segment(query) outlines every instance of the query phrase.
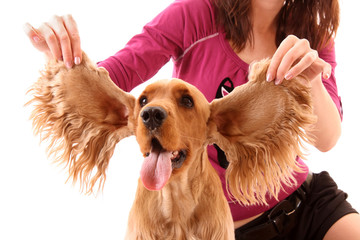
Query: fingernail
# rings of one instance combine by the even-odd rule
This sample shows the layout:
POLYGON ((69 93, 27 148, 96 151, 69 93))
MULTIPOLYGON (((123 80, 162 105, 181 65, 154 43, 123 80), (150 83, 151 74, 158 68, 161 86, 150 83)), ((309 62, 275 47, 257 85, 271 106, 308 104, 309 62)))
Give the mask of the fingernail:
POLYGON ((275 85, 279 85, 281 82, 281 80, 280 79, 276 79, 275 81, 275 85))
POLYGON ((79 65, 80 63, 80 57, 75 57, 74 61, 76 65, 79 65))
POLYGON ((72 67, 72 62, 68 61, 67 63, 66 61, 66 67, 69 69, 73 68, 72 67))
POLYGON ((292 76, 291 72, 290 72, 286 73, 286 74, 284 78, 287 80, 289 80, 293 78, 293 74, 292 76))
POLYGON ((40 39, 38 36, 33 36, 33 40, 37 43, 41 40, 40 39))
POLYGON ((266 76, 266 81, 269 82, 272 80, 272 76, 269 72, 266 76))
POLYGON ((324 79, 327 79, 331 76, 328 74, 324 74, 323 78, 324 76, 324 79))

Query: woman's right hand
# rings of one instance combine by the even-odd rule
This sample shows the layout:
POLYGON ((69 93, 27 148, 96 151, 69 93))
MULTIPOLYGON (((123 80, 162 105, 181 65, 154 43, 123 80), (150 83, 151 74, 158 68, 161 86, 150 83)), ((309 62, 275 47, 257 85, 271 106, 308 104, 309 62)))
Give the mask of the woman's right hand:
POLYGON ((82 52, 80 44, 80 38, 78 30, 76 23, 71 15, 67 15, 63 16, 56 16, 52 17, 50 21, 44 23, 37 29, 28 23, 24 24, 24 30, 34 47, 45 54, 48 59, 55 59, 64 61, 67 67, 71 68, 75 62, 75 64, 80 64, 82 57, 82 52))

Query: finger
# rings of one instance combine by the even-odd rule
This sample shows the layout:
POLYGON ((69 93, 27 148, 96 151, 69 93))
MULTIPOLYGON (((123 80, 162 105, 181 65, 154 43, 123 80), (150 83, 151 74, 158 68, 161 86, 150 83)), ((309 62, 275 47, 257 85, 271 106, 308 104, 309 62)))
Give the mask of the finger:
POLYGON ((311 50, 311 51, 306 53, 299 62, 294 65, 285 75, 284 78, 287 80, 289 80, 293 78, 301 73, 306 69, 312 65, 318 58, 318 52, 315 50, 311 50))
POLYGON ((26 22, 23 26, 23 29, 25 33, 29 38, 32 43, 35 44, 36 44, 40 41, 42 37, 41 36, 37 31, 31 24, 27 23, 26 22))
POLYGON ((40 26, 39 31, 45 40, 48 47, 51 53, 52 57, 58 60, 62 60, 62 55, 60 46, 56 35, 53 30, 49 25, 48 23, 45 23, 40 26))
POLYGON ((80 37, 76 22, 75 21, 71 15, 65 15, 63 19, 64 21, 64 25, 67 31, 70 38, 71 45, 74 59, 73 59, 75 64, 80 64, 82 59, 82 53, 81 46, 80 37))
POLYGON ((329 79, 332 73, 332 66, 328 63, 322 59, 319 59, 323 66, 323 68, 322 77, 327 80, 328 79, 329 79))
MULTIPOLYGON (((309 43, 307 39, 303 39, 296 41, 296 42, 293 46, 284 56, 277 70, 275 83, 277 84, 281 84, 281 83, 284 79, 286 74, 289 70, 296 62, 297 61, 301 61, 306 54, 310 51, 312 51, 312 50, 309 43)), ((286 77, 291 77, 290 75, 286 77)), ((312 61, 309 65, 311 65, 312 61)), ((310 59, 305 59, 308 60, 310 59)))
POLYGON ((45 53, 46 55, 49 51, 49 49, 46 43, 46 42, 40 32, 36 29, 30 24, 29 23, 25 23, 23 26, 23 30, 30 40, 33 46, 40 51, 45 53))
POLYGON ((284 56, 294 45, 298 39, 297 37, 293 35, 290 35, 282 41, 272 58, 267 72, 267 78, 266 76, 267 81, 271 81, 275 79, 276 77, 277 70, 284 56))
POLYGON ((60 44, 61 51, 64 63, 69 68, 71 68, 73 64, 73 55, 70 37, 65 27, 64 22, 62 17, 56 16, 51 20, 51 25, 53 29, 60 44))

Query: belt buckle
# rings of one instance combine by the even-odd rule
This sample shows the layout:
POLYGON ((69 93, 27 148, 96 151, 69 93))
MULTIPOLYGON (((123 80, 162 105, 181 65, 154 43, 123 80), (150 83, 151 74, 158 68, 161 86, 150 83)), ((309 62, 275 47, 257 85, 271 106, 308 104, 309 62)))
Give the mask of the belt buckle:
POLYGON ((268 218, 273 225, 275 229, 278 233, 280 235, 284 233, 285 225, 286 223, 286 225, 290 224, 289 222, 285 220, 288 216, 292 215, 295 211, 295 209, 293 205, 287 200, 283 200, 273 208, 269 214, 268 213, 268 218))

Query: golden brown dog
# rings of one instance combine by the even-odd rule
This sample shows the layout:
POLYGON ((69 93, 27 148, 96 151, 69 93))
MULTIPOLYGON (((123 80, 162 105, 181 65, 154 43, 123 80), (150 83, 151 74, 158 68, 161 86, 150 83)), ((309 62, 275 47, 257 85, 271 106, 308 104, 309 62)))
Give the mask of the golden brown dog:
POLYGON ((232 217, 217 174, 209 162, 206 149, 209 144, 215 143, 224 150, 230 163, 227 172, 228 189, 235 199, 243 204, 261 203, 265 204, 265 194, 277 195, 283 182, 289 184, 293 183, 292 172, 299 169, 295 160, 296 155, 301 156, 301 141, 307 140, 306 131, 314 121, 309 90, 303 79, 286 81, 280 86, 265 82, 265 77, 268 61, 257 63, 252 68, 248 83, 235 89, 232 93, 222 99, 208 103, 204 96, 193 86, 177 79, 159 81, 147 86, 138 99, 118 88, 111 80, 106 70, 97 67, 84 55, 82 64, 69 70, 60 62, 50 62, 42 75, 30 91, 34 97, 30 102, 34 104, 32 116, 35 132, 41 134, 42 140, 49 139, 49 154, 54 156, 56 160, 66 164, 74 181, 79 180, 86 192, 91 192, 95 186, 103 187, 106 176, 106 170, 116 144, 126 136, 135 135, 144 158, 135 200, 130 214, 126 239, 234 239, 234 233, 232 217))

